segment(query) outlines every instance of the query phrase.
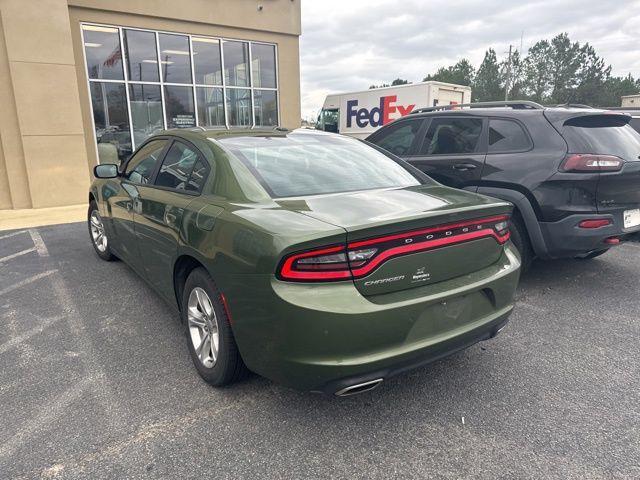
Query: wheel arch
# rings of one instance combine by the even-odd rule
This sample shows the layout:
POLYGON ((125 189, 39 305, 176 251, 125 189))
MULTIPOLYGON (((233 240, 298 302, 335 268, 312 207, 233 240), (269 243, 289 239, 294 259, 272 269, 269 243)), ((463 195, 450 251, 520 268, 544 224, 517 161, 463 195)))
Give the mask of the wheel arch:
POLYGON ((523 220, 530 243, 536 255, 540 258, 545 259, 549 258, 548 253, 548 249, 539 223, 534 209, 529 200, 524 194, 518 191, 505 188, 501 188, 480 186, 477 191, 477 193, 497 198, 511 202, 514 206, 514 210, 518 213, 523 220))
POLYGON ((202 261, 198 259, 192 253, 183 253, 179 255, 174 263, 173 274, 173 280, 174 292, 176 303, 180 311, 182 308, 182 293, 187 279, 191 272, 197 268, 202 268, 209 272, 202 261))

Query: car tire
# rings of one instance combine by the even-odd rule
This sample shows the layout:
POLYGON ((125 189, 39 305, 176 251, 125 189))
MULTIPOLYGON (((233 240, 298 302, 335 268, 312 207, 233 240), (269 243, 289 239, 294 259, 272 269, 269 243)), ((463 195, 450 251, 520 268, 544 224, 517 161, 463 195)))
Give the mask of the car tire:
POLYGON ((600 256, 609 251, 609 249, 605 249, 603 250, 595 251, 583 256, 579 256, 574 258, 581 260, 588 260, 593 259, 600 256))
POLYGON ((511 241, 519 252, 521 259, 521 268, 524 273, 530 268, 534 258, 534 253, 530 243, 527 231, 523 221, 519 214, 515 211, 510 220, 510 225, 511 241))
POLYGON ((96 202, 93 199, 90 203, 87 216, 88 229, 92 245, 95 251, 100 258, 105 261, 111 261, 116 258, 112 253, 102 218, 101 216, 96 202))
POLYGON ((231 384, 245 377, 248 371, 242 359, 237 346, 226 310, 223 303, 221 294, 212 278, 203 268, 196 268, 191 272, 186 281, 182 294, 181 312, 188 348, 193 362, 200 376, 208 383, 213 386, 219 387, 231 384), (209 339, 207 344, 207 334, 209 339))

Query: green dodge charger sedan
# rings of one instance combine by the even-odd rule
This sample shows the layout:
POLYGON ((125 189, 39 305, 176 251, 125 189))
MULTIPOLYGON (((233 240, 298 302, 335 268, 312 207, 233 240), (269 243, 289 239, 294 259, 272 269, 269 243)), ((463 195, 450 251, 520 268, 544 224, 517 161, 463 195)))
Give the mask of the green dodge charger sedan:
POLYGON ((306 130, 190 130, 168 131, 149 138, 122 166, 98 164, 89 197, 88 227, 95 251, 103 260, 122 259, 180 312, 192 360, 203 379, 218 387, 242 378, 247 369, 294 388, 343 396, 371 390, 385 379, 495 336, 505 325, 512 310, 521 262, 509 239, 510 204, 472 193, 444 187, 386 151, 349 137, 306 130))

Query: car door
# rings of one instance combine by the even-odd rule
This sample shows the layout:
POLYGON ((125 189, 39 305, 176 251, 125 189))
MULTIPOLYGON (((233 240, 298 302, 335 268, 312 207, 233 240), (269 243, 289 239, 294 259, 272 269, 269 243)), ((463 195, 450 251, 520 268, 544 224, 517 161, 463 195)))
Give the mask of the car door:
POLYGON ((424 130, 424 134, 420 146, 409 155, 403 158, 438 182, 452 187, 476 190, 481 177, 484 164, 486 149, 486 142, 484 132, 486 128, 486 122, 485 118, 469 115, 434 116, 424 130))
POLYGON ((210 166, 202 154, 195 146, 185 141, 176 139, 170 145, 154 178, 153 184, 145 185, 139 189, 139 203, 140 207, 135 216, 135 226, 141 260, 144 266, 146 279, 161 293, 169 299, 173 294, 173 267, 180 238, 184 215, 189 205, 201 192, 202 186, 209 174, 210 166))
POLYGON ((151 180, 161 157, 168 143, 166 139, 155 139, 143 144, 124 166, 118 182, 109 183, 114 186, 107 196, 105 195, 111 229, 110 241, 114 252, 138 271, 142 273, 139 257, 134 225, 134 214, 138 205, 139 189, 151 180))

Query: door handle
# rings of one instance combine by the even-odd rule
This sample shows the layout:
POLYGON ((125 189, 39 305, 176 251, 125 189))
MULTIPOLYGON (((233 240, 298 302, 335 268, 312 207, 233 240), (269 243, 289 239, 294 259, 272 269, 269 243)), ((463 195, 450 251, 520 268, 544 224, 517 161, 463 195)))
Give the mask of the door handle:
POLYGON ((469 163, 462 163, 460 164, 454 164, 452 168, 456 170, 460 170, 463 171, 468 170, 472 170, 477 168, 477 165, 469 163))

